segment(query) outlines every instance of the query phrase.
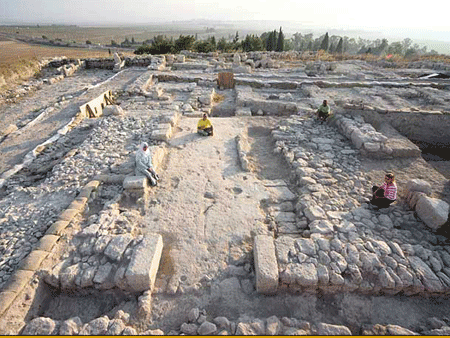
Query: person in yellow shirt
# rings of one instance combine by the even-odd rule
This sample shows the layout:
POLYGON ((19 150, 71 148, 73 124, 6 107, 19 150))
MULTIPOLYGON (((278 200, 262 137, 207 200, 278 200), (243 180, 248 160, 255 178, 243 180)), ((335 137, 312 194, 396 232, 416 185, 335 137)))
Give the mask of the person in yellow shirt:
POLYGON ((198 121, 197 128, 197 133, 203 136, 213 136, 213 127, 210 121, 207 117, 207 113, 203 114, 203 118, 198 121))

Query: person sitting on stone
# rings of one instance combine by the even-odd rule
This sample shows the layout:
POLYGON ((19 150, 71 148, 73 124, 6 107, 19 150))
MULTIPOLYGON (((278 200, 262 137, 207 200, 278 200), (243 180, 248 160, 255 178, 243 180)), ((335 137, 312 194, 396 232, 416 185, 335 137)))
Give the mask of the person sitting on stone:
POLYGON ((213 127, 210 121, 207 117, 207 115, 208 114, 204 113, 202 119, 199 120, 197 126, 197 133, 198 133, 203 136, 213 136, 213 127))
POLYGON ((153 167, 152 160, 152 156, 148 148, 148 144, 144 141, 140 146, 136 153, 135 160, 136 165, 135 172, 135 176, 141 176, 143 175, 147 177, 150 182, 151 186, 156 186, 159 179, 159 177, 155 171, 153 167))
POLYGON ((390 173, 385 174, 385 182, 380 186, 372 186, 373 197, 369 202, 377 208, 387 208, 396 200, 397 196, 397 186, 395 180, 394 174, 390 173))
POLYGON ((319 106, 317 112, 316 112, 318 116, 318 121, 319 119, 322 123, 325 122, 330 115, 331 112, 330 107, 327 102, 327 100, 324 100, 322 104, 322 105, 319 106))

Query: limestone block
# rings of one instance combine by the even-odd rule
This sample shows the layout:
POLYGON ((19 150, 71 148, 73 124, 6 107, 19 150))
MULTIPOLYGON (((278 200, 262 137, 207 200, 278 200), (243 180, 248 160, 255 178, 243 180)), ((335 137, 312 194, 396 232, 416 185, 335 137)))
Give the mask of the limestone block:
POLYGON ((444 289, 444 287, 439 279, 425 262, 423 262, 419 257, 413 256, 407 258, 411 265, 414 270, 418 276, 421 276, 421 281, 423 285, 428 292, 442 292, 444 289))
POLYGON ((19 269, 21 270, 36 271, 40 266, 43 260, 47 257, 49 253, 45 251, 37 250, 33 250, 22 262, 20 265, 19 269))
POLYGON ((105 264, 100 266, 97 271, 93 279, 93 282, 102 286, 109 281, 111 272, 113 267, 113 265, 109 262, 105 264))
POLYGON ((66 221, 70 222, 78 213, 79 215, 79 210, 75 209, 67 209, 61 213, 58 218, 58 220, 66 221))
POLYGON ((103 109, 103 115, 106 116, 111 116, 109 115, 118 116, 122 116, 124 115, 124 111, 123 110, 120 106, 116 105, 109 105, 104 108, 103 109))
POLYGON ((17 296, 18 295, 14 292, 6 292, 6 291, 0 293, 0 317, 3 313, 7 312, 6 311, 13 302, 17 296))
POLYGON ((57 322, 53 320, 50 318, 43 317, 39 317, 32 320, 27 324, 22 332, 23 335, 52 335, 57 334, 58 330, 57 332, 58 327, 57 322))
POLYGON ((368 151, 369 152, 377 152, 379 151, 381 147, 380 143, 372 142, 365 142, 364 145, 364 149, 368 151))
POLYGON ((301 286, 307 287, 316 286, 318 283, 318 277, 317 270, 314 264, 310 263, 303 263, 298 265, 296 269, 294 269, 295 273, 295 279, 297 284, 301 286))
POLYGON ((279 277, 277 259, 276 261, 275 247, 272 236, 257 235, 254 240, 254 256, 256 276, 256 288, 257 292, 265 294, 272 294, 276 293, 278 286, 278 279, 279 277))
POLYGON ((324 234, 332 234, 334 231, 333 224, 330 222, 326 220, 322 219, 318 219, 313 221, 309 224, 309 226, 311 233, 324 234))
POLYGON ((176 62, 180 63, 184 63, 185 61, 185 55, 177 55, 176 58, 176 62))
POLYGON ((11 292, 18 293, 23 290, 23 289, 30 281, 35 272, 33 271, 21 270, 17 270, 10 278, 7 283, 2 290, 2 292, 11 292))
POLYGON ((433 229, 437 229, 447 222, 450 208, 449 204, 444 201, 437 199, 431 198, 427 196, 421 196, 416 205, 416 211, 421 220, 428 226, 433 229))
POLYGON ((425 194, 421 192, 416 192, 416 191, 411 193, 411 196, 408 201, 408 205, 409 205, 411 209, 415 209, 417 203, 422 196, 426 196, 425 194))
POLYGON ((317 205, 314 205, 307 207, 304 211, 305 216, 309 219, 308 220, 312 222, 313 221, 320 219, 326 219, 326 214, 324 210, 320 207, 317 205))
POLYGON ((50 252, 60 237, 55 235, 44 235, 39 241, 36 247, 35 248, 36 250, 40 250, 50 252))
POLYGON ((162 237, 158 233, 152 236, 146 237, 135 247, 129 264, 125 274, 125 279, 127 284, 132 292, 139 292, 152 289, 153 288, 159 266, 163 246, 162 237))
POLYGON ((157 126, 155 130, 153 130, 151 137, 156 140, 167 141, 171 138, 173 132, 172 127, 170 123, 162 123, 157 126))
POLYGON ((338 335, 352 335, 352 332, 347 327, 339 325, 328 324, 324 323, 319 323, 317 327, 318 329, 317 335, 322 335, 327 336, 338 335))
POLYGON ((363 145, 365 141, 365 136, 359 129, 355 129, 351 135, 351 139, 356 148, 360 149, 363 145))
POLYGON ((235 114, 235 116, 252 116, 252 112, 251 112, 250 108, 246 107, 241 107, 243 108, 237 108, 235 114))
POLYGON ((147 177, 143 176, 128 176, 124 179, 123 184, 124 191, 125 190, 143 190, 148 187, 148 182, 147 177))
POLYGON ((47 230, 45 234, 48 235, 56 235, 58 236, 62 234, 63 230, 67 227, 70 222, 68 221, 61 220, 52 224, 47 230))
POLYGON ((408 192, 416 192, 414 191, 425 193, 426 195, 430 195, 432 191, 432 188, 430 183, 424 180, 418 179, 412 179, 406 183, 406 188, 408 192))
POLYGON ((106 248, 104 252, 106 256, 113 260, 118 261, 122 258, 122 256, 130 242, 134 239, 133 238, 130 234, 124 234, 122 235, 118 235, 113 238, 110 242, 106 248))
POLYGON ((152 162, 155 170, 159 170, 158 169, 161 165, 166 155, 168 150, 167 149, 165 146, 154 146, 149 148, 152 155, 152 162))
POLYGON ((252 73, 252 67, 249 65, 239 65, 241 66, 237 66, 233 67, 233 73, 237 74, 242 73, 247 74, 252 73))

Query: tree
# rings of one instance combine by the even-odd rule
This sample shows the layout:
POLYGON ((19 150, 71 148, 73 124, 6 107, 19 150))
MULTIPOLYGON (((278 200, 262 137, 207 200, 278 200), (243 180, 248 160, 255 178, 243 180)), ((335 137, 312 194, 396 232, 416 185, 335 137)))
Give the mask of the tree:
POLYGON ((223 52, 228 52, 232 50, 233 48, 233 44, 229 42, 226 41, 225 37, 223 37, 218 41, 217 45, 217 49, 223 52))
POLYGON ((168 39, 164 36, 160 35, 155 37, 153 42, 152 42, 151 46, 147 45, 143 45, 138 47, 134 52, 134 54, 140 55, 141 54, 165 54, 172 53, 174 50, 174 44, 172 39, 168 39))
POLYGON ((235 36, 233 40, 233 44, 237 44, 237 43, 239 40, 239 35, 237 30, 235 36))
POLYGON ((86 40, 86 44, 89 45, 93 44, 92 43, 90 40, 86 40))
POLYGON ((247 35, 245 39, 242 41, 241 46, 242 50, 246 52, 253 51, 260 51, 264 49, 262 39, 255 35, 247 35))
POLYGON ((213 48, 210 42, 208 41, 197 41, 194 46, 194 50, 200 53, 208 53, 213 51, 213 48))
POLYGON ((344 50, 343 45, 343 38, 341 37, 336 47, 336 48, 335 52, 339 54, 342 54, 344 50))
POLYGON ((213 37, 210 37, 209 41, 211 44, 214 50, 216 50, 217 45, 216 42, 215 36, 211 36, 213 37))
POLYGON ((132 37, 131 44, 135 44, 135 40, 134 37, 132 37))
POLYGON ((276 51, 278 52, 282 52, 284 49, 284 35, 282 31, 282 30, 281 26, 278 34, 278 38, 276 47, 276 51))
POLYGON ((272 30, 268 35, 266 42, 266 49, 267 51, 271 51, 274 50, 274 43, 273 45, 274 39, 274 33, 272 30))
POLYGON ((329 37, 328 32, 327 32, 324 37, 322 41, 320 46, 320 50, 328 51, 329 47, 329 37))
POLYGON ((187 36, 180 35, 178 39, 175 40, 174 44, 175 52, 179 52, 183 50, 191 50, 193 46, 195 41, 195 37, 192 35, 185 35, 187 36))
POLYGON ((274 30, 272 36, 272 40, 271 45, 272 43, 272 49, 270 50, 274 51, 276 50, 277 44, 277 34, 276 30, 274 30))

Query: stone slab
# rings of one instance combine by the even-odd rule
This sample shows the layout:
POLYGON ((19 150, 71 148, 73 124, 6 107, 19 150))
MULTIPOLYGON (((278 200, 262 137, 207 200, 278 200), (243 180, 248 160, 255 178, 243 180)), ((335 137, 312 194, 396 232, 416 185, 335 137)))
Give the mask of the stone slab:
POLYGON ((31 279, 35 272, 34 271, 18 270, 10 277, 5 287, 3 288, 2 292, 12 292, 17 293, 21 292, 26 285, 31 279))
POLYGON ((109 243, 104 252, 106 256, 113 260, 118 261, 121 259, 123 254, 130 243, 133 239, 133 237, 129 234, 125 234, 121 235, 118 235, 113 238, 109 243))
POLYGON ((61 220, 52 224, 48 230, 47 228, 46 235, 58 235, 58 236, 62 234, 63 230, 67 227, 70 222, 68 221, 61 220))
POLYGON ((257 235, 254 240, 254 255, 256 278, 256 289, 258 293, 267 294, 273 294, 277 292, 279 275, 278 270, 278 266, 276 257, 274 241, 272 237, 263 235, 257 235))
POLYGON ((152 289, 154 285, 162 253, 163 243, 161 235, 157 234, 145 237, 135 248, 131 257, 131 259, 125 274, 125 279, 130 291, 139 292, 152 289))
POLYGON ((49 252, 45 251, 37 250, 33 250, 22 262, 20 265, 19 269, 21 270, 34 271, 38 270, 40 266, 44 259, 48 256, 49 252))
POLYGON ((61 213, 58 218, 58 220, 66 221, 70 222, 75 216, 79 214, 79 210, 77 209, 67 209, 61 213))
POLYGON ((60 236, 54 235, 44 235, 39 241, 36 247, 35 248, 36 250, 40 250, 50 252, 52 251, 52 249, 58 240, 59 240, 60 236))
POLYGON ((8 309, 14 301, 17 296, 17 293, 13 292, 7 292, 5 291, 0 293, 0 316, 4 314, 8 309))
POLYGON ((124 179, 123 184, 123 188, 126 190, 143 190, 148 187, 148 182, 147 177, 143 176, 128 176, 124 179))

